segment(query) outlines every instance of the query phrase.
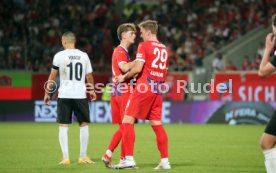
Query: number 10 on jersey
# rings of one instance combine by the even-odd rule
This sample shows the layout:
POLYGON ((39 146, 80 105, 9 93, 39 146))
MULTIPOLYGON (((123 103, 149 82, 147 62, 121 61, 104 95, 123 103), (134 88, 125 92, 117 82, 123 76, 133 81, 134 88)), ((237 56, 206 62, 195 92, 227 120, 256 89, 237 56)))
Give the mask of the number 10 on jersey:
POLYGON ((81 63, 79 62, 75 62, 77 63, 69 62, 71 63, 66 66, 69 68, 69 74, 70 72, 69 79, 71 80, 75 80, 80 81, 82 77, 83 68, 81 63))

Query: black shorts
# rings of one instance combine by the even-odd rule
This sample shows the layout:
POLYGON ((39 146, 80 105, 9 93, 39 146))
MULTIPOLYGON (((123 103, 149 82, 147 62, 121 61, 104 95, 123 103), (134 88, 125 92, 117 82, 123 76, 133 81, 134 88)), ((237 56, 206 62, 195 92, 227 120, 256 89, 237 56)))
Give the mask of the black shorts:
POLYGON ((72 122, 72 114, 74 113, 79 123, 85 122, 89 123, 90 122, 89 109, 88 100, 86 99, 72 99, 62 98, 58 98, 57 105, 57 122, 61 124, 71 124, 72 122))
POLYGON ((276 111, 275 111, 272 117, 267 125, 265 129, 265 133, 270 134, 276 136, 276 111))

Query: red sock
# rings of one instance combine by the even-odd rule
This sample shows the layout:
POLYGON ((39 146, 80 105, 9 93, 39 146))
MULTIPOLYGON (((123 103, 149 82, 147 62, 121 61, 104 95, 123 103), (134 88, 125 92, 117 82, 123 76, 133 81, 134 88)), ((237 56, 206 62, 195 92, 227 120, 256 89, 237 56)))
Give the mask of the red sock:
POLYGON ((162 158, 168 158, 168 139, 165 129, 164 130, 163 125, 156 125, 151 127, 153 128, 153 129, 156 135, 156 139, 159 151, 160 151, 161 157, 162 158))
POLYGON ((113 152, 118 145, 122 138, 123 131, 122 126, 121 124, 119 128, 115 133, 114 133, 110 142, 108 149, 112 151, 113 152))
POLYGON ((125 156, 133 156, 135 137, 134 125, 132 124, 127 123, 123 123, 123 140, 125 151, 125 156))
POLYGON ((123 138, 123 127, 125 126, 121 125, 120 127, 122 131, 122 135, 121 146, 121 158, 125 158, 125 146, 123 138))

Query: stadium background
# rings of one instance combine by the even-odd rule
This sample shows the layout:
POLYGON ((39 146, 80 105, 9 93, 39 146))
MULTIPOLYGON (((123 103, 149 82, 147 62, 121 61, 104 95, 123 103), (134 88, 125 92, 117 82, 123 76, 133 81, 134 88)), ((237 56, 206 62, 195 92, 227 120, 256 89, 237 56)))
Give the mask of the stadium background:
MULTIPOLYGON (((77 47, 88 53, 92 63, 96 83, 107 83, 111 75, 111 57, 113 49, 118 43, 116 32, 117 26, 124 22, 132 22, 136 24, 145 19, 154 19, 159 21, 159 39, 168 46, 170 53, 170 66, 167 81, 170 87, 170 91, 164 95, 163 114, 163 120, 171 135, 178 141, 177 148, 188 143, 198 142, 191 134, 198 136, 206 141, 199 145, 209 148, 213 146, 229 149, 228 143, 233 143, 232 139, 236 139, 233 145, 240 149, 248 146, 255 151, 250 154, 251 150, 245 151, 250 156, 257 159, 251 160, 242 156, 235 158, 238 162, 232 162, 232 167, 228 160, 221 160, 225 167, 216 167, 214 163, 219 161, 210 156, 210 164, 212 168, 205 165, 197 168, 196 164, 184 161, 184 163, 173 160, 176 165, 176 172, 189 172, 206 170, 210 172, 247 172, 247 167, 252 167, 248 172, 264 172, 262 156, 258 148, 258 139, 262 132, 264 125, 268 122, 276 107, 275 75, 265 79, 258 78, 257 71, 264 48, 264 39, 266 34, 271 31, 270 18, 276 11, 276 0, 202 0, 156 0, 152 1, 142 0, 97 0, 93 1, 85 0, 78 1, 74 0, 60 1, 47 0, 43 1, 35 0, 1 0, 0 5, 0 128, 1 146, 0 153, 3 153, 0 164, 4 172, 19 172, 22 167, 30 171, 37 172, 38 168, 21 164, 11 171, 12 163, 20 163, 20 159, 14 162, 8 158, 12 151, 7 145, 12 146, 25 140, 11 129, 17 127, 22 130, 22 134, 34 138, 42 138, 26 132, 33 128, 47 127, 52 136, 56 133, 53 129, 55 125, 39 122, 54 122, 56 115, 56 104, 54 96, 51 106, 47 106, 42 103, 44 91, 43 87, 51 68, 53 55, 62 48, 60 42, 60 36, 64 31, 71 30, 77 34, 77 47), (202 89, 202 84, 210 84, 213 78, 214 87, 225 83, 227 87, 213 93, 195 92, 184 93, 182 89, 178 94, 176 87, 177 80, 187 80, 189 89, 193 83, 196 91, 202 89), (224 69, 215 73, 212 64, 220 53, 223 57, 224 69), (216 145, 210 140, 216 135, 221 136, 222 146, 216 145), (187 123, 194 124, 212 124, 206 126, 186 125, 187 123), (239 124, 243 125, 233 127, 225 124, 235 125, 239 124), (262 125, 258 126, 248 126, 244 124, 262 125), (17 141, 11 139, 14 134, 17 141), (178 132, 183 135, 174 136, 178 132), (186 138, 191 141, 182 142, 186 138), (206 130, 206 134, 200 134, 206 130), (220 129, 222 134, 218 135, 220 129), (242 135, 248 132, 249 135, 242 135)), ((90 117, 96 129, 107 128, 106 138, 97 142, 105 146, 114 128, 110 125, 101 123, 109 123, 111 119, 109 101, 101 101, 101 94, 98 94, 98 101, 91 103, 90 117)), ((136 44, 130 47, 131 58, 134 58, 137 45, 141 40, 137 39, 136 44)), ((184 148, 189 157, 196 159, 194 153, 190 153, 184 148)), ((146 127, 142 124, 139 128, 144 132, 146 127)), ((176 155, 179 151, 175 148, 172 152, 176 155)), ((138 142, 138 146, 143 148, 143 144, 138 142)), ((220 158, 219 154, 210 153, 220 158)), ((98 151, 105 151, 102 147, 98 151)), ((58 170, 48 170, 44 167, 49 172, 58 170)), ((57 154, 59 149, 55 147, 57 154)), ((49 155, 48 161, 52 159, 49 155)))

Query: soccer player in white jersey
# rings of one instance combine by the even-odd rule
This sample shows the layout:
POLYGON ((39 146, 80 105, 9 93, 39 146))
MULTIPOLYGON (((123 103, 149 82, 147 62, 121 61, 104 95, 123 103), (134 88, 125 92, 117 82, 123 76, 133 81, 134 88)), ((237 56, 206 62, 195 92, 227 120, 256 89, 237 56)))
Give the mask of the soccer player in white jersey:
POLYGON ((50 103, 50 94, 53 89, 54 82, 59 73, 60 81, 60 86, 58 91, 57 112, 57 121, 59 124, 59 141, 61 148, 63 156, 63 160, 58 164, 70 164, 68 144, 68 125, 72 123, 72 113, 74 112, 80 127, 80 156, 78 162, 79 164, 92 163, 94 162, 87 156, 87 149, 89 138, 89 134, 88 123, 90 122, 88 100, 86 94, 88 92, 91 100, 95 100, 96 96, 94 88, 94 81, 92 73, 92 67, 89 58, 87 54, 75 48, 76 36, 71 32, 65 32, 62 36, 62 44, 65 50, 58 52, 54 57, 53 62, 53 66, 51 70, 45 91, 44 102, 49 105, 50 103), (85 79, 87 80, 87 84, 85 83, 85 79))

